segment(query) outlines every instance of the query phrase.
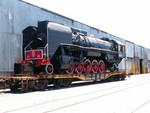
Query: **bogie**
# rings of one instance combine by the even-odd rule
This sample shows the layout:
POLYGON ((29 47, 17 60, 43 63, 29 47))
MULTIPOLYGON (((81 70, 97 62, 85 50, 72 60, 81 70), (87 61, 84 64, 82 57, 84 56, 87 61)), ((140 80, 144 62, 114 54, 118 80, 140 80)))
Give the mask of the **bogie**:
POLYGON ((62 78, 64 79, 57 79, 53 80, 53 83, 55 88, 68 87, 70 86, 73 80, 71 79, 66 79, 62 78))

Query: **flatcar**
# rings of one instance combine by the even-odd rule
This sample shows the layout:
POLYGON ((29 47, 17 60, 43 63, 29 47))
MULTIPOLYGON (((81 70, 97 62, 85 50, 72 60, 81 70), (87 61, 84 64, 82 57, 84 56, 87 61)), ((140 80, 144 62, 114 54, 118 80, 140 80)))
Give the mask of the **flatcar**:
POLYGON ((63 73, 70 74, 78 73, 76 74, 89 73, 102 73, 108 70, 112 72, 114 71, 118 71, 118 65, 125 56, 125 46, 124 44, 120 42, 115 40, 111 40, 107 38, 99 38, 87 36, 87 33, 84 31, 60 24, 48 21, 40 21, 42 22, 38 22, 38 27, 30 26, 29 26, 23 30, 23 65, 30 65, 33 69, 35 74, 42 72, 49 74, 59 74, 63 73))

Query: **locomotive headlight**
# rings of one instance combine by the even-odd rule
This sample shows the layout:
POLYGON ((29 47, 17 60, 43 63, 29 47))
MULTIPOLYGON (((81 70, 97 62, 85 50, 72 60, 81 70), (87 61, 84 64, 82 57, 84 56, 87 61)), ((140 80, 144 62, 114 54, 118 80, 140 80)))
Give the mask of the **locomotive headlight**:
POLYGON ((37 38, 39 41, 43 41, 44 42, 46 38, 46 36, 42 33, 38 35, 37 38))
POLYGON ((41 41, 42 41, 42 38, 40 37, 36 38, 41 41))

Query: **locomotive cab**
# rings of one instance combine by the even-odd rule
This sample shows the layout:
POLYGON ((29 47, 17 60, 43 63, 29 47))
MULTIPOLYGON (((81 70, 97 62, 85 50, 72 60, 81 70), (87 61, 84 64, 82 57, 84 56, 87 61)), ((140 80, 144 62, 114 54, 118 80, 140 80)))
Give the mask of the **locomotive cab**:
POLYGON ((63 63, 58 61, 60 60, 56 57, 60 55, 59 49, 61 48, 60 45, 62 43, 72 44, 72 35, 71 28, 60 24, 54 23, 47 21, 43 21, 38 23, 38 27, 34 27, 30 26, 23 30, 23 56, 24 56, 23 60, 24 60, 23 64, 31 64, 32 68, 33 66, 34 73, 38 74, 40 72, 45 72, 48 74, 52 74, 55 68, 56 67, 62 64, 60 63, 63 63))

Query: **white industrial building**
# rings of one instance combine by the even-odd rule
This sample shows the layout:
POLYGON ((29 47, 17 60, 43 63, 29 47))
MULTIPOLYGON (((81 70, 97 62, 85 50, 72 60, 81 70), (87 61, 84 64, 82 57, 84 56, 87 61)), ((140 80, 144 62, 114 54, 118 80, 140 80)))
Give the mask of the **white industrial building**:
POLYGON ((0 0, 0 23, 1 21, 0 30, 0 64, 1 64, 0 68, 0 72, 1 76, 4 75, 9 75, 13 74, 14 67, 14 63, 19 62, 22 58, 22 30, 28 26, 37 26, 38 21, 48 20, 51 21, 59 23, 76 28, 81 29, 87 32, 87 35, 92 35, 95 37, 99 38, 106 37, 112 39, 119 40, 123 43, 125 44, 126 48, 125 47, 126 53, 126 59, 125 57, 119 65, 120 69, 124 69, 128 71, 128 73, 136 74, 150 72, 150 49, 145 48, 139 45, 134 44, 133 42, 127 41, 125 40, 103 31, 79 22, 77 21, 61 15, 50 11, 19 0, 0 0))

